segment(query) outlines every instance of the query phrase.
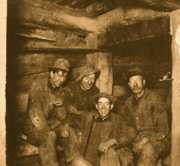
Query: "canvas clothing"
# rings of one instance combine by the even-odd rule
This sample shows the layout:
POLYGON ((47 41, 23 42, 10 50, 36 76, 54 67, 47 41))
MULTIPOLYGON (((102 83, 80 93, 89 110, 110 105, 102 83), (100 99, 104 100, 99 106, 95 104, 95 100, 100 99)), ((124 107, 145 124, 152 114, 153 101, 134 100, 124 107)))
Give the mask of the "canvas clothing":
MULTIPOLYGON (((34 145, 39 147, 39 154, 42 161, 43 166, 50 165, 54 166, 58 165, 56 157, 56 139, 53 139, 48 136, 48 132, 52 131, 56 131, 55 132, 58 137, 58 139, 61 139, 60 135, 62 122, 66 117, 66 107, 64 103, 64 98, 65 88, 63 87, 57 88, 53 88, 49 78, 49 75, 43 74, 39 74, 33 83, 29 92, 27 111, 28 111, 27 118, 25 124, 25 133, 27 136, 27 141, 28 141, 34 145), (57 107, 53 104, 52 104, 55 99, 58 99, 56 98, 61 99, 62 103, 62 105, 57 107)), ((68 151, 73 151, 68 149, 72 147, 73 146, 65 146, 64 148, 68 151)), ((68 157, 68 158, 72 158, 73 153, 67 153, 68 157)))
POLYGON ((127 99, 125 106, 125 111, 126 117, 129 123, 133 125, 137 130, 138 132, 138 136, 135 141, 134 143, 139 141, 144 137, 148 138, 150 142, 147 143, 143 148, 141 153, 137 154, 138 160, 138 166, 143 165, 142 163, 146 163, 147 166, 154 166, 157 159, 161 152, 167 153, 169 148, 168 134, 169 132, 167 113, 167 111, 166 113, 167 107, 162 98, 154 92, 149 90, 146 88, 141 98, 137 100, 135 98, 133 95, 127 99), (150 149, 146 148, 146 146, 151 147, 150 149), (144 154, 147 157, 143 157, 144 154), (150 151, 151 148, 151 153, 150 151))
POLYGON ((94 95, 99 93, 99 90, 94 84, 90 90, 84 91, 81 87, 81 83, 79 82, 72 82, 67 86, 65 95, 65 99, 67 103, 67 105, 71 105, 76 107, 78 111, 83 111, 90 112, 90 111, 95 109, 95 107, 93 103, 92 98, 94 95))
MULTIPOLYGON (((91 89, 87 91, 84 91, 81 87, 81 86, 80 82, 71 82, 67 87, 65 91, 65 100, 67 105, 71 105, 75 107, 80 113, 87 114, 90 112, 91 112, 96 109, 93 103, 92 97, 96 94, 100 93, 99 92, 99 90, 94 84, 91 89)), ((75 126, 76 128, 83 123, 82 120, 83 119, 82 115, 72 114, 69 113, 68 116, 67 123, 71 123, 72 120, 74 125, 75 124, 76 124, 75 126)), ((80 130, 79 127, 78 130, 80 130)))
MULTIPOLYGON (((117 143, 114 147, 117 150, 121 149, 132 142, 135 139, 136 135, 136 130, 132 127, 127 125, 125 121, 120 117, 122 116, 112 113, 111 113, 109 118, 103 121, 100 117, 99 114, 94 114, 96 115, 91 114, 83 116, 82 115, 83 119, 81 126, 77 126, 82 130, 82 138, 80 151, 83 156, 94 165, 97 166, 100 164, 100 159, 102 154, 99 152, 98 148, 100 144, 111 139, 115 139, 117 143)), ((129 154, 130 153, 124 153, 124 157, 121 151, 117 154, 122 154, 123 158, 128 158, 129 154)), ((133 165, 132 161, 132 157, 128 162, 132 164, 133 165)), ((124 160, 124 165, 126 165, 128 160, 124 160)), ((109 159, 113 161, 113 158, 109 159)), ((131 153, 130 156, 132 156, 131 153)))
POLYGON ((45 74, 39 74, 33 83, 29 92, 27 110, 27 119, 25 127, 25 133, 27 134, 31 132, 32 132, 32 127, 35 126, 38 131, 45 134, 62 123, 62 120, 66 118, 66 109, 64 105, 60 106, 62 107, 56 107, 52 104, 51 104, 56 98, 60 98, 62 101, 62 103, 64 103, 64 92, 65 88, 62 87, 53 89, 53 88, 49 80, 49 76, 45 74))

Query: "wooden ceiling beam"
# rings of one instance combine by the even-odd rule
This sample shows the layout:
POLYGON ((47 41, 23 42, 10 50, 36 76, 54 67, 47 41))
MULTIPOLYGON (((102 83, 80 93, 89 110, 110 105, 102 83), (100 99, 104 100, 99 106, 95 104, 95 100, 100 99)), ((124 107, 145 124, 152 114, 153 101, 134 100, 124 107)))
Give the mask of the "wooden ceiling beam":
POLYGON ((86 10, 87 14, 91 17, 97 16, 101 14, 105 13, 113 9, 114 7, 113 3, 110 2, 112 1, 106 2, 108 1, 101 1, 94 3, 86 8, 86 10))
POLYGON ((46 5, 44 8, 41 6, 34 6, 24 3, 18 4, 20 3, 13 2, 8 4, 8 17, 13 18, 17 20, 29 23, 31 23, 43 26, 52 27, 56 27, 57 29, 68 30, 84 31, 86 33, 97 31, 96 27, 96 23, 97 21, 84 16, 79 13, 75 12, 75 10, 68 9, 64 7, 62 7, 58 10, 55 9, 53 10, 52 6, 46 8, 46 5))
MULTIPOLYGON (((150 20, 168 15, 170 13, 164 12, 154 11, 150 9, 136 8, 128 9, 126 10, 121 7, 117 8, 97 17, 91 18, 87 17, 87 12, 86 16, 77 10, 72 9, 68 7, 59 7, 50 3, 45 2, 41 0, 37 0, 33 5, 33 0, 21 0, 23 1, 18 0, 14 1, 10 0, 8 6, 8 16, 17 20, 29 23, 52 28, 62 30, 74 31, 86 34, 91 33, 104 33, 108 31, 113 31, 116 27, 119 28, 124 26, 138 23, 144 21, 150 20)), ((102 11, 97 8, 90 8, 93 9, 88 12, 94 11, 94 14, 102 11)))
POLYGON ((156 0, 137 0, 144 3, 150 6, 157 7, 155 8, 160 8, 164 10, 168 10, 167 9, 172 11, 173 10, 180 9, 180 1, 178 0, 160 0, 162 1, 156 0))
POLYGON ((154 19, 155 20, 144 21, 139 23, 126 26, 119 28, 114 29, 114 31, 110 31, 105 33, 99 34, 97 37, 97 48, 102 48, 100 49, 107 48, 111 48, 114 46, 116 46, 121 43, 128 42, 150 38, 153 38, 161 36, 170 34, 170 21, 169 16, 165 16, 167 17, 162 17, 154 19))
POLYGON ((125 10, 124 8, 120 7, 106 13, 102 15, 98 16, 97 28, 99 32, 100 33, 104 33, 108 31, 114 31, 114 29, 138 23, 145 21, 152 20, 161 17, 167 16, 170 14, 167 12, 155 11, 150 9, 142 8, 136 7, 138 8, 133 8, 125 10))

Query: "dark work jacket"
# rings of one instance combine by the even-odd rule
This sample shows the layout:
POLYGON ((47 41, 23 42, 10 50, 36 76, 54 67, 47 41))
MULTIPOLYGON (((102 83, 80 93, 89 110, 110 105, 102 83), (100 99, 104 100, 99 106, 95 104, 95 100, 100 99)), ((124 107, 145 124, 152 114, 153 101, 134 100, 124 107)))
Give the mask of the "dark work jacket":
POLYGON ((50 131, 54 128, 61 124, 61 121, 66 118, 66 109, 64 105, 60 107, 56 107, 52 104, 50 103, 52 102, 58 97, 62 99, 63 102, 64 98, 63 100, 64 92, 64 88, 57 88, 53 89, 52 85, 49 80, 49 76, 47 73, 47 75, 43 73, 38 75, 33 83, 29 92, 27 110, 27 117, 25 123, 25 134, 32 132, 32 128, 33 126, 41 133, 46 133, 50 131))
POLYGON ((139 102, 136 108, 137 109, 134 109, 133 104, 134 100, 135 100, 133 95, 127 99, 125 106, 125 111, 126 117, 131 125, 133 125, 138 131, 140 138, 146 137, 150 139, 150 141, 157 141, 163 139, 167 137, 169 131, 168 122, 167 112, 167 107, 163 99, 158 95, 154 92, 149 90, 146 88, 144 93, 139 102))
POLYGON ((71 105, 77 108, 78 111, 85 111, 90 112, 90 111, 95 109, 95 107, 92 101, 92 96, 99 93, 99 90, 94 84, 90 90, 86 91, 83 90, 80 85, 80 82, 72 82, 67 86, 65 96, 65 100, 67 105, 71 105))
MULTIPOLYGON (((99 122, 100 123, 106 123, 107 125, 105 128, 106 132, 107 131, 103 137, 104 139, 102 140, 107 141, 111 139, 116 139, 117 143, 116 148, 124 147, 125 146, 129 144, 136 138, 137 132, 134 128, 128 125, 127 124, 120 115, 119 115, 112 113, 111 112, 108 122, 99 122)), ((81 126, 77 126, 82 130, 82 135, 81 154, 85 156, 85 152, 88 145, 88 138, 90 137, 91 131, 92 126, 95 121, 98 122, 100 120, 99 114, 90 114, 86 115, 81 117, 83 117, 83 121, 81 124, 81 126)), ((96 146, 95 148, 97 148, 96 146)))

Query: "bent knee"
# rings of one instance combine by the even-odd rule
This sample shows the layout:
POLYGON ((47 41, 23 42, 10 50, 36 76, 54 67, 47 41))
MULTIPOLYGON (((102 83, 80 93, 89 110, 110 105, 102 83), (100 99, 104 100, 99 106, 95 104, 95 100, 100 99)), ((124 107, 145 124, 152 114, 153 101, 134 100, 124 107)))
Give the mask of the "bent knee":
POLYGON ((56 142, 56 138, 53 138, 49 136, 45 136, 44 138, 44 142, 54 142, 52 143, 56 142))
POLYGON ((86 160, 83 156, 76 156, 72 161, 71 166, 92 166, 92 164, 86 160))
POLYGON ((142 149, 142 153, 147 155, 151 155, 155 153, 154 149, 151 142, 149 142, 145 144, 142 149))

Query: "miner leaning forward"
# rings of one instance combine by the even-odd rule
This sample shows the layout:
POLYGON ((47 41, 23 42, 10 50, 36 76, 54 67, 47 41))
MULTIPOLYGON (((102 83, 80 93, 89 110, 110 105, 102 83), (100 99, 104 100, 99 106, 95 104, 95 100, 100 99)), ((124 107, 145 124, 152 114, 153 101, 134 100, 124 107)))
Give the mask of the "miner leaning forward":
MULTIPOLYGON (((65 119, 67 115, 66 108, 64 100, 64 93, 65 89, 64 84, 67 78, 70 66, 69 62, 64 59, 57 59, 53 66, 48 66, 49 72, 47 75, 43 73, 38 75, 33 83, 29 92, 28 101, 27 112, 27 116, 25 124, 25 134, 27 137, 27 141, 33 145, 37 146, 39 149, 39 155, 41 159, 43 166, 58 166, 56 151, 56 140, 62 140, 59 142, 65 144, 66 140, 64 139, 70 135, 66 129, 66 124, 63 124, 63 120, 65 119)), ((74 150, 73 153, 67 153, 67 158, 72 159, 76 156, 76 150, 74 150)), ((63 149, 70 151, 71 146, 67 146, 63 149)))

